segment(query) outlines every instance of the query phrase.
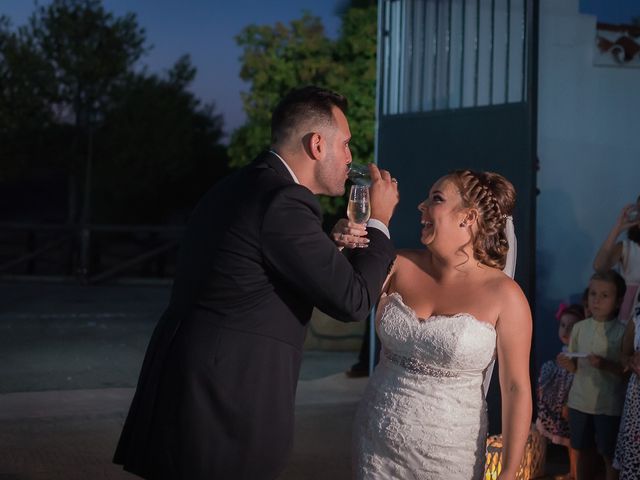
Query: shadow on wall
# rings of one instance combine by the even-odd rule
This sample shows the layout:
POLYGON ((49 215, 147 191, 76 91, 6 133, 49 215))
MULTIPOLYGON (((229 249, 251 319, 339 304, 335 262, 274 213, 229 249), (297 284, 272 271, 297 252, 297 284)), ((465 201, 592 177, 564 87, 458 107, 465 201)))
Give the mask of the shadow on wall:
POLYGON ((561 302, 574 302, 580 300, 583 290, 587 285, 592 268, 593 256, 598 246, 581 225, 576 213, 577 209, 574 200, 564 190, 542 190, 538 200, 536 273, 537 277, 535 322, 536 372, 544 361, 555 357, 562 347, 557 332, 557 324, 555 313, 561 302))

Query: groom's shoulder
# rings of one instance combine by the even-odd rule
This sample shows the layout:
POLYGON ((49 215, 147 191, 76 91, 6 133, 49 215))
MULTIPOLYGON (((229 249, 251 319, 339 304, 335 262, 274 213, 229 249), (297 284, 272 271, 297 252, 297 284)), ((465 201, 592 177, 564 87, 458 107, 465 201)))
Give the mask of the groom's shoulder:
POLYGON ((318 199, 310 190, 303 186, 295 183, 286 183, 278 182, 273 184, 264 202, 267 209, 271 210, 275 208, 288 210, 305 211, 312 213, 316 216, 321 216, 321 208, 318 199))

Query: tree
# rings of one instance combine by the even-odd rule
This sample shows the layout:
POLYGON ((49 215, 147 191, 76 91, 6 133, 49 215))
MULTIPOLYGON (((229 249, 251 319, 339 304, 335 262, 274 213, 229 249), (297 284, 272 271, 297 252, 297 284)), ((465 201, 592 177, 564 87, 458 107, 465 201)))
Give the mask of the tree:
POLYGON ((348 114, 352 137, 350 144, 354 160, 359 163, 371 163, 374 159, 375 111, 376 85, 377 25, 377 7, 357 8, 353 7, 347 10, 342 16, 341 32, 335 47, 334 62, 337 67, 329 78, 329 86, 347 97, 349 101, 349 110, 348 114))
MULTIPOLYGON (((187 89, 197 73, 188 56, 182 56, 162 79, 155 75, 133 74, 113 92, 111 105, 104 115, 103 127, 96 133, 96 143, 101 146, 96 150, 95 195, 95 219, 105 222, 167 222, 173 211, 189 211, 197 200, 212 183, 226 173, 227 158, 225 149, 221 144, 223 133, 221 116, 215 114, 213 105, 202 105, 187 89)), ((183 221, 182 216, 172 220, 183 221)))
POLYGON ((251 83, 250 92, 242 94, 243 105, 247 116, 247 122, 233 133, 229 147, 230 163, 232 167, 241 166, 249 162, 268 145, 270 136, 270 115, 279 100, 290 90, 304 84, 325 84, 331 68, 331 42, 326 36, 319 18, 306 14, 301 19, 293 21, 288 27, 279 22, 274 27, 249 25, 237 38, 238 44, 244 48, 240 78, 251 83))
POLYGON ((49 82, 50 74, 46 61, 36 50, 32 40, 22 33, 10 31, 10 20, 6 17, 0 17, 0 131, 5 132, 21 127, 44 123, 49 124, 52 119, 51 110, 46 99, 53 93, 49 82))
POLYGON ((370 7, 376 7, 379 0, 340 0, 336 8, 336 12, 341 15, 348 11, 350 9, 362 9, 370 7))
MULTIPOLYGON (((375 113, 376 53, 377 11, 375 5, 361 8, 350 7, 343 12, 341 33, 335 42, 326 36, 320 20, 308 14, 286 26, 280 23, 273 26, 248 26, 236 39, 243 48, 241 78, 250 83, 250 91, 243 95, 244 108, 247 115, 247 122, 233 133, 229 149, 232 166, 237 167, 247 163, 269 144, 270 120, 271 112, 280 98, 293 88, 308 84, 314 84, 335 90, 345 95, 349 100, 349 110, 348 114, 352 136, 351 146, 354 162, 367 163, 373 160, 375 113)), ((344 205, 344 199, 320 198, 326 213, 334 213, 344 205)))
POLYGON ((52 126, 54 118, 52 109, 47 99, 52 95, 51 73, 45 60, 36 49, 32 40, 21 31, 15 32, 11 31, 9 18, 0 16, 0 149, 2 161, 0 165, 0 178, 9 178, 14 177, 28 170, 34 149, 39 143, 44 131, 52 126))
POLYGON ((101 0, 53 0, 49 5, 37 7, 29 20, 29 25, 21 29, 23 36, 31 40, 40 57, 46 60, 48 70, 52 76, 53 92, 48 100, 55 109, 60 123, 70 123, 75 126, 75 136, 68 158, 70 221, 78 221, 76 209, 79 186, 79 173, 84 170, 83 222, 90 222, 90 195, 92 174, 93 132, 102 118, 112 92, 130 73, 134 65, 145 51, 145 31, 138 26, 135 14, 129 13, 121 17, 116 17, 104 9, 101 0))
POLYGON ((223 135, 222 122, 213 105, 202 105, 188 89, 197 72, 188 56, 179 58, 165 76, 149 75, 145 70, 135 72, 136 62, 147 52, 144 29, 139 26, 134 13, 117 17, 106 11, 99 0, 54 0, 45 6, 37 6, 27 25, 13 32, 7 18, 0 19, 0 108, 0 142, 0 149, 9 153, 0 164, 0 175, 5 163, 20 166, 37 163, 59 165, 69 173, 69 222, 146 222, 167 221, 172 211, 190 209, 205 189, 226 172, 226 149, 221 143, 223 135), (83 182, 85 189, 82 215, 78 215, 79 193, 83 182), (84 182, 79 181, 84 171, 84 182))
POLYGON ((62 115, 71 114, 71 119, 77 126, 86 127, 93 116, 99 116, 108 100, 110 92, 129 74, 132 68, 146 50, 144 46, 145 32, 138 24, 135 14, 130 13, 118 18, 103 8, 101 0, 54 0, 46 6, 40 6, 30 18, 27 32, 41 54, 46 59, 55 78, 56 91, 53 99, 59 106, 59 111, 62 115))

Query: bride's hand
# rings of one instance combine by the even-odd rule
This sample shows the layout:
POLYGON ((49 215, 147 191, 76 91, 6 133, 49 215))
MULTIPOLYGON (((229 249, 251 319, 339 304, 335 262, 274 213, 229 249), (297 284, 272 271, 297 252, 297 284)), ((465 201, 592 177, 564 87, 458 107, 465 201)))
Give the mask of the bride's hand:
POLYGON ((354 223, 345 218, 339 220, 333 228, 331 233, 331 237, 336 245, 341 249, 345 247, 352 249, 355 248, 365 248, 368 246, 369 240, 366 236, 367 234, 366 225, 354 223))

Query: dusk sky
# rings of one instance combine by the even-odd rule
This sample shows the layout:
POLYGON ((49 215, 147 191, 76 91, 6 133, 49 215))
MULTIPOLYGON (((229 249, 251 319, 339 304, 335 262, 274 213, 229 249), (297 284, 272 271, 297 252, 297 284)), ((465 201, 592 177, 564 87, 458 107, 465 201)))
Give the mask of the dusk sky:
MULTIPOLYGON (((236 44, 234 38, 248 24, 272 25, 279 21, 286 23, 301 16, 304 10, 321 17, 329 36, 336 37, 341 21, 335 12, 340 0, 189 0, 181 2, 174 0, 104 0, 105 8, 119 15, 132 11, 137 14, 139 24, 146 29, 148 43, 154 47, 142 61, 151 72, 160 73, 171 67, 182 54, 189 53, 199 72, 191 88, 203 102, 214 102, 218 113, 224 116, 225 130, 228 134, 245 121, 239 92, 247 87, 239 79, 241 49, 236 44)), ((640 16, 640 0, 579 0, 582 13, 597 13, 600 21, 615 23, 627 23, 631 16, 640 16)), ((33 2, 29 0, 0 0, 0 13, 9 16, 15 26, 23 25, 34 9, 33 2)), ((48 4, 49 0, 40 0, 39 4, 48 4)))
MULTIPOLYGON (((166 71, 182 54, 189 53, 199 72, 191 88, 203 102, 215 102, 216 112, 224 115, 225 132, 229 133, 245 121, 239 91, 248 89, 239 78, 241 50, 233 39, 249 24, 272 25, 279 21, 285 23, 301 17, 304 10, 321 17, 329 36, 336 37, 341 21, 335 12, 340 2, 336 0, 189 0, 181 2, 173 0, 103 0, 104 8, 119 15, 129 12, 136 12, 139 24, 146 30, 148 43, 154 47, 142 61, 152 73, 166 71)), ((29 0, 0 0, 0 12, 10 18, 14 27, 24 24, 34 9, 33 2, 29 0)), ((45 5, 50 2, 41 0, 40 4, 45 5)))

